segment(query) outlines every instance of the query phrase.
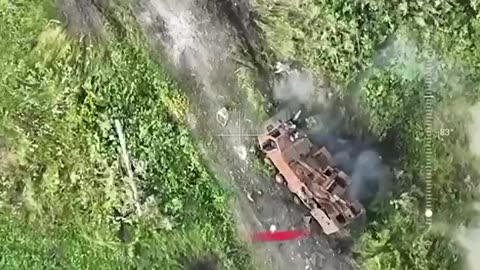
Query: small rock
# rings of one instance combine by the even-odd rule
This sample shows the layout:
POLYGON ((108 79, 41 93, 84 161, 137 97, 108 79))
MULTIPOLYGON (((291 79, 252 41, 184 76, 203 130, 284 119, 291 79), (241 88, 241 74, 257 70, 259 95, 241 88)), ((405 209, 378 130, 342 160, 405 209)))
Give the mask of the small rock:
POLYGON ((275 225, 271 225, 270 228, 270 232, 275 232, 276 230, 276 226, 275 225))
POLYGON ((234 149, 235 151, 242 161, 245 161, 247 158, 247 151, 246 147, 242 145, 243 146, 234 146, 234 149))

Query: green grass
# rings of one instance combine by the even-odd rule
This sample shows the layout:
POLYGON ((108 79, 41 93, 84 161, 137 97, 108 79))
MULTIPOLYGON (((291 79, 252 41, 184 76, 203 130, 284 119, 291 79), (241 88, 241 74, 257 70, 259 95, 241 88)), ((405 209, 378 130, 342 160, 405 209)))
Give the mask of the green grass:
MULTIPOLYGON (((245 250, 237 239, 225 192, 204 167, 186 129, 181 123, 187 113, 188 101, 158 62, 153 61, 131 17, 114 8, 108 15, 107 28, 118 38, 93 46, 65 35, 62 26, 48 17, 53 6, 51 1, 0 1, 0 113, 0 269, 179 269, 182 258, 216 253, 225 269, 254 269, 245 250), (142 213, 128 216, 122 242, 117 236, 121 224, 113 219, 115 211, 125 212, 134 206, 126 181, 127 173, 120 157, 119 140, 113 125, 114 119, 121 122, 126 136, 128 153, 135 166, 133 179, 143 199, 142 213)), ((358 240, 359 264, 365 269, 459 269, 463 253, 450 236, 451 231, 443 226, 446 220, 453 228, 466 223, 477 175, 472 168, 473 157, 464 146, 469 142, 464 133, 466 123, 461 108, 478 101, 480 55, 476 44, 480 33, 476 3, 460 4, 453 1, 439 1, 440 5, 402 1, 297 1, 255 0, 268 46, 267 58, 271 60, 289 58, 299 60, 316 73, 326 74, 346 95, 360 89, 360 106, 371 121, 367 129, 381 140, 393 140, 405 176, 396 183, 394 197, 371 210, 370 223, 365 234, 358 240), (424 68, 398 60, 377 67, 373 55, 395 32, 412 41, 419 50, 413 54, 414 62, 423 63, 433 54, 443 64, 440 78, 436 84, 435 131, 445 126, 454 130, 453 137, 434 136, 434 226, 427 229, 423 215, 425 194, 421 165, 425 159, 423 122, 425 83, 424 68), (473 182, 465 182, 468 174, 473 182)), ((263 115, 262 102, 254 88, 251 71, 242 68, 236 75, 252 104, 263 115)), ((266 169, 259 161, 253 165, 266 169)))
POLYGON ((247 104, 251 104, 253 111, 255 111, 257 115, 257 118, 263 121, 267 119, 268 115, 266 110, 266 106, 267 102, 258 89, 255 84, 255 75, 253 69, 245 66, 241 66, 236 70, 235 74, 240 88, 245 92, 247 104))
POLYGON ((298 59, 310 70, 327 76, 346 95, 358 96, 362 111, 370 120, 366 129, 398 153, 398 160, 406 174, 395 184, 394 197, 370 210, 370 223, 366 232, 358 242, 358 250, 361 255, 358 261, 362 269, 460 269, 463 252, 453 240, 452 230, 468 223, 471 213, 468 209, 474 195, 474 185, 479 181, 473 165, 473 158, 467 147, 465 109, 479 100, 480 72, 477 65, 480 55, 476 44, 480 31, 476 1, 461 3, 454 1, 431 2, 393 1, 338 1, 334 0, 312 1, 254 0, 261 16, 259 23, 269 48, 268 54, 270 59, 298 59), (426 74, 428 61, 440 68, 439 77, 433 86, 436 102, 433 147, 433 186, 434 226, 428 227, 424 218, 425 200, 422 164, 426 158, 424 147, 424 97, 427 78, 426 74), (394 57, 387 63, 380 64, 375 61, 376 52, 388 45, 388 38, 395 36, 411 41, 417 50, 406 51, 406 55, 394 57), (450 137, 441 137, 438 133, 442 127, 456 130, 450 137), (413 58, 411 63, 402 60, 407 57, 413 58), (467 175, 471 176, 472 182, 465 182, 467 175))
MULTIPOLYGON (((159 64, 152 59, 134 25, 124 29, 127 36, 95 46, 67 37, 62 27, 47 18, 49 2, 24 1, 0 1, 0 66, 1 119, 0 128, 1 181, 0 188, 0 269, 179 269, 182 258, 216 253, 225 269, 253 269, 245 250, 237 239, 225 192, 203 165, 186 128, 179 122, 185 114, 186 102, 177 86, 159 64), (114 118, 121 122, 126 136, 128 153, 134 165, 134 180, 142 198, 149 198, 142 206, 142 213, 127 216, 129 241, 123 242, 116 237, 121 224, 113 219, 115 211, 126 212, 134 203, 128 195, 129 188, 125 181, 126 171, 120 158, 119 141, 113 125, 114 118)), ((110 21, 106 27, 115 33, 119 26, 110 21)), ((109 16, 121 15, 113 12, 109 16)))

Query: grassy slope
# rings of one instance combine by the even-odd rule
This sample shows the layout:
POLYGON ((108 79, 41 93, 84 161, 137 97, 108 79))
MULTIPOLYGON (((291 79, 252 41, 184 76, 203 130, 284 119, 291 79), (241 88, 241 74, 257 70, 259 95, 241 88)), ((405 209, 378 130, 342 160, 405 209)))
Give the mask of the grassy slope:
POLYGON ((21 1, 0 1, 0 71, 1 114, 0 133, 0 212, 0 269, 51 269, 56 266, 69 269, 116 269, 136 266, 141 269, 178 269, 178 259, 214 252, 218 255, 226 269, 252 269, 249 259, 236 238, 226 203, 226 194, 204 168, 185 128, 174 121, 169 109, 176 105, 176 116, 181 117, 184 101, 176 85, 142 47, 142 39, 130 29, 122 40, 112 40, 103 48, 88 46, 66 37, 61 27, 47 18, 47 7, 51 2, 21 1), (129 224, 123 231, 124 244, 116 236, 120 224, 113 220, 114 209, 127 209, 131 203, 127 195, 127 187, 122 180, 126 175, 119 161, 118 140, 112 124, 112 119, 119 119, 123 125, 131 158, 136 165, 135 178, 138 187, 148 199, 142 216, 128 216, 129 224))
POLYGON ((396 185, 395 199, 380 205, 370 213, 373 220, 360 242, 360 251, 363 255, 359 262, 366 269, 458 269, 462 251, 449 239, 448 231, 438 225, 446 222, 455 226, 466 221, 467 203, 471 201, 473 183, 463 181, 468 174, 472 175, 471 156, 465 148, 464 119, 459 109, 478 100, 480 73, 477 65, 480 55, 475 42, 480 32, 476 1, 463 5, 450 1, 440 1, 437 6, 430 2, 394 1, 339 1, 333 0, 309 1, 254 0, 261 15, 260 25, 264 31, 272 59, 299 59, 313 71, 327 75, 347 94, 354 89, 361 89, 362 108, 371 120, 369 130, 382 140, 387 139, 395 142, 405 174, 396 185), (406 53, 418 63, 427 63, 433 51, 442 64, 439 78, 433 86, 437 100, 434 131, 438 132, 441 127, 456 130, 450 137, 442 137, 435 133, 433 143, 433 204, 435 208, 435 226, 430 230, 426 229, 423 214, 425 196, 421 164, 426 158, 424 148, 424 98, 428 67, 422 69, 395 59, 384 66, 371 69, 368 77, 363 81, 358 81, 358 77, 366 70, 373 66, 375 50, 385 42, 389 36, 400 31, 403 38, 411 39, 420 50, 406 53), (458 83, 450 83, 455 78, 458 83), (461 98, 467 97, 468 103, 461 98))

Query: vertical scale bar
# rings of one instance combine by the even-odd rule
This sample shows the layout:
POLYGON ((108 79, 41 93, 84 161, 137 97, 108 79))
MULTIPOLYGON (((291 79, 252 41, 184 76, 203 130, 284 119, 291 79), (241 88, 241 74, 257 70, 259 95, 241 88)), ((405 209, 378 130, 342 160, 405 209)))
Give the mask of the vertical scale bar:
POLYGON ((425 101, 425 120, 424 127, 425 135, 424 148, 425 158, 424 165, 425 193, 425 213, 427 224, 430 225, 432 221, 432 216, 433 212, 432 207, 432 155, 433 157, 432 140, 433 116, 433 108, 434 98, 432 88, 433 81, 432 74, 432 65, 429 58, 429 60, 427 60, 425 81, 426 83, 426 89, 424 97, 425 101))

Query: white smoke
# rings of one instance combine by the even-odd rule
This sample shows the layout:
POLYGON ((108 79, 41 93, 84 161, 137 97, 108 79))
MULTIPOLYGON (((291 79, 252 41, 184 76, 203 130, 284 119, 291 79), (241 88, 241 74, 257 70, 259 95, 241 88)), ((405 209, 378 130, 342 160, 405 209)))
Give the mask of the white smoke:
POLYGON ((324 87, 321 80, 316 80, 310 73, 296 69, 285 68, 282 64, 282 77, 274 84, 274 98, 289 107, 296 107, 300 105, 307 109, 306 114, 313 111, 321 111, 321 113, 315 113, 307 117, 307 133, 314 144, 325 146, 331 152, 335 159, 339 168, 351 176, 352 181, 351 192, 356 198, 365 203, 369 202, 377 196, 379 192, 383 191, 384 185, 387 181, 386 167, 378 153, 366 144, 358 141, 342 138, 338 131, 342 129, 342 125, 344 121, 335 109, 339 109, 333 105, 332 97, 334 90, 324 87))
MULTIPOLYGON (((419 78, 423 78, 432 82, 441 82, 445 84, 445 87, 433 87, 432 91, 444 91, 448 88, 448 96, 462 97, 462 95, 465 91, 464 74, 448 66, 443 60, 436 57, 432 51, 429 55, 422 55, 415 41, 400 31, 386 48, 378 52, 374 59, 374 65, 377 67, 389 67, 389 70, 405 80, 413 81, 419 78)), ((468 228, 461 228, 455 231, 455 240, 465 249, 465 270, 480 270, 480 222, 471 224, 468 228)), ((473 120, 467 131, 470 138, 470 143, 469 147, 471 152, 480 158, 480 103, 469 110, 473 120)))
MULTIPOLYGON (((366 206, 380 196, 384 195, 389 185, 391 178, 388 167, 384 163, 380 155, 371 147, 365 143, 351 139, 346 139, 342 138, 337 134, 331 130, 321 130, 316 128, 307 132, 313 143, 324 146, 331 152, 337 164, 338 168, 344 171, 351 176, 352 184, 350 188, 351 194, 366 206)), ((336 125, 332 120, 332 126, 336 125)))
POLYGON ((285 103, 293 103, 303 105, 310 109, 314 106, 323 106, 327 105, 329 96, 332 92, 325 88, 316 86, 321 85, 321 81, 315 80, 312 74, 307 72, 296 69, 287 69, 283 68, 281 78, 275 81, 273 94, 276 100, 285 103))
POLYGON ((373 199, 379 193, 383 191, 384 184, 388 181, 388 177, 386 169, 379 154, 372 150, 365 150, 359 154, 355 161, 352 177, 352 195, 362 201, 373 199))
POLYGON ((476 227, 464 228, 460 230, 457 236, 457 241, 462 245, 466 252, 465 257, 465 270, 480 270, 480 257, 479 259, 480 252, 480 224, 476 224, 476 227))
MULTIPOLYGON (((474 207, 478 215, 474 218, 474 222, 467 228, 463 228, 457 235, 459 242, 463 247, 466 250, 465 261, 466 270, 480 270, 480 214, 480 203, 476 203, 474 207)), ((470 151, 476 155, 480 158, 480 104, 477 104, 470 109, 470 113, 472 118, 472 121, 469 127, 468 132, 469 137, 470 141, 470 151)))

